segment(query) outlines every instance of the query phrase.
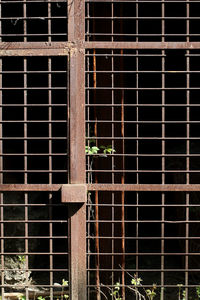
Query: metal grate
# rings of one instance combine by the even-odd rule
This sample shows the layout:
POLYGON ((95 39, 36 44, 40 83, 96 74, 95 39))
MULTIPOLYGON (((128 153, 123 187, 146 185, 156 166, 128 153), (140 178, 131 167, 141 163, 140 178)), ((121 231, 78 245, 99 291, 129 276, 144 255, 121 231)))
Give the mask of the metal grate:
POLYGON ((199 15, 200 3, 199 1, 176 0, 156 0, 152 1, 148 0, 130 0, 126 1, 112 0, 107 1, 101 0, 86 0, 86 40, 93 41, 146 41, 150 42, 163 41, 200 41, 199 34, 200 34, 199 25, 200 19, 199 15))
POLYGON ((11 0, 9 1, 1 1, 0 5, 1 15, 0 19, 1 27, 1 38, 3 42, 31 42, 38 41, 36 42, 51 41, 67 41, 67 4, 65 0, 60 1, 56 1, 22 0, 11 0))
POLYGON ((1 90, 2 98, 2 118, 1 145, 2 151, 1 158, 4 166, 0 172, 3 176, 2 183, 50 183, 67 183, 68 158, 67 149, 67 114, 68 116, 67 107, 67 71, 68 67, 67 57, 35 57, 19 58, 10 57, 6 58, 2 58, 2 86, 1 90))
POLYGON ((175 299, 179 291, 177 285, 182 284, 187 298, 196 296, 196 288, 199 278, 198 260, 199 246, 198 193, 173 192, 173 185, 178 184, 197 184, 199 180, 200 169, 199 162, 199 73, 199 50, 128 50, 92 49, 87 51, 86 58, 86 125, 87 133, 86 144, 91 148, 96 146, 100 149, 97 154, 87 154, 87 180, 90 185, 95 184, 98 190, 88 195, 88 221, 87 225, 88 239, 87 243, 88 261, 88 294, 91 299, 99 299, 102 292, 109 296, 108 285, 111 289, 116 282, 120 282, 122 295, 128 300, 131 295, 130 287, 131 279, 128 273, 142 278, 144 286, 148 287, 156 282, 158 288, 157 293, 163 299, 175 299), (125 187, 124 192, 116 192, 117 187, 121 184, 143 184, 149 185, 152 192, 128 192, 125 187), (154 191, 155 184, 169 184, 168 189, 172 192, 160 193, 154 191), (99 192, 98 187, 103 183, 112 183, 112 192, 99 192), (117 151, 110 154, 102 151, 107 147, 117 151))
POLYGON ((100 148, 109 146, 117 152, 106 156, 101 151, 94 156, 88 155, 87 166, 88 181, 95 183, 120 183, 123 176, 123 183, 142 184, 198 184, 200 171, 199 158, 199 109, 200 105, 199 98, 199 62, 200 56, 199 51, 171 50, 98 50, 87 53, 88 68, 86 72, 87 80, 87 89, 86 117, 88 136, 87 141, 89 146, 96 145, 100 148))
MULTIPOLYGON (((170 192, 162 193, 161 192, 127 192, 123 193, 117 192, 97 192, 89 198, 94 200, 89 202, 87 208, 88 212, 87 231, 88 279, 88 294, 89 299, 98 299, 103 292, 109 297, 110 291, 108 287, 112 288, 118 281, 122 286, 120 292, 124 299, 135 299, 135 293, 130 290, 131 284, 131 275, 137 274, 138 277, 142 278, 142 283, 145 288, 152 286, 155 283, 157 287, 156 293, 158 298, 165 299, 176 299, 179 291, 178 285, 183 284, 182 291, 185 291, 188 299, 196 299, 196 285, 198 285, 200 273, 199 264, 199 248, 200 244, 199 233, 199 228, 200 224, 199 217, 199 192, 186 193, 180 192, 170 192)), ((142 294, 143 290, 139 288, 142 294)))
POLYGON ((21 192, 6 192, 1 194, 1 251, 0 274, 1 296, 7 299, 16 299, 23 295, 27 299, 33 299, 40 296, 45 297, 63 297, 70 292, 62 287, 62 279, 68 280, 68 258, 67 207, 60 203, 60 193, 32 192, 27 193, 21 192))

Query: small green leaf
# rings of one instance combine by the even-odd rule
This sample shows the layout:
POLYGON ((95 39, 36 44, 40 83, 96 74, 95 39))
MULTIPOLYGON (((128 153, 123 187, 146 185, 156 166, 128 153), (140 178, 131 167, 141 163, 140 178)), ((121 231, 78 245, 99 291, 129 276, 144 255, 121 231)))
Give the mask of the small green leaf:
POLYGON ((62 286, 64 286, 68 287, 68 281, 67 281, 64 279, 62 279, 62 286))
POLYGON ((131 283, 136 286, 141 285, 142 279, 140 278, 134 277, 136 278, 132 278, 131 283))
POLYGON ((41 296, 39 296, 38 295, 37 300, 45 300, 45 298, 41 296))

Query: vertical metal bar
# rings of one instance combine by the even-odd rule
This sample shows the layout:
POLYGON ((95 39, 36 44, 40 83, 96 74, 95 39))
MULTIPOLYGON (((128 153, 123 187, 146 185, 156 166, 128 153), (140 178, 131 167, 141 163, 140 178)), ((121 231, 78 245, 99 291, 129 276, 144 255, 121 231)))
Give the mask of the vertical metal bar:
MULTIPOLYGON (((3 140, 2 141, 3 135, 2 126, 0 126, 0 155, 1 153, 0 160, 0 184, 3 184, 3 140)), ((3 257, 4 242, 3 238, 4 234, 3 226, 3 222, 1 224, 0 231, 1 245, 0 243, 1 255, 1 265, 2 271, 4 268, 4 255, 3 257)), ((2 80, 2 58, 0 58, 0 104, 2 104, 2 80)), ((0 211, 0 220, 3 221, 3 206, 2 207, 3 201, 3 193, 0 193, 0 202, 1 206, 0 211)), ((4 300, 4 291, 3 287, 4 281, 4 273, 5 272, 1 271, 1 283, 2 287, 1 292, 2 300, 4 300)), ((2 42, 2 36, 1 38, 2 28, 2 22, 0 22, 0 42, 2 42)), ((2 121, 3 120, 2 107, 1 105, 0 110, 0 121, 2 121)), ((2 11, 2 5, 0 2, 0 17, 1 19, 2 11)))
MULTIPOLYGON (((99 247, 99 225, 98 221, 99 217, 99 209, 98 204, 99 202, 98 191, 95 191, 95 236, 96 234, 95 243, 95 247, 97 255, 96 256, 96 286, 99 287, 100 285, 100 271, 99 273, 100 266, 99 247)), ((96 51, 97 50, 93 49, 93 84, 94 90, 93 92, 94 104, 96 104, 96 89, 97 85, 96 70, 96 51)), ((94 124, 94 136, 97 137, 98 135, 97 131, 98 129, 96 121, 94 124)), ((97 120, 96 106, 94 106, 94 119, 97 120)), ((95 179, 95 183, 98 183, 98 178, 96 172, 94 175, 95 179)), ((98 288, 97 295, 97 300, 100 300, 100 292, 98 288)), ((93 176, 92 171, 92 167, 91 169, 90 167, 91 171, 90 181, 92 181, 93 176)), ((95 27, 95 20, 93 20, 93 31, 95 27)), ((96 140, 96 146, 98 146, 98 140, 96 140)), ((95 39, 95 36, 92 37, 95 39)), ((93 14, 94 16, 94 12, 93 10, 93 14)), ((90 130, 88 127, 88 131, 90 130)))
MULTIPOLYGON (((80 46, 80 42, 84 41, 85 31, 85 1, 81 0, 68 1, 68 41, 75 43, 76 48, 70 51, 70 89, 69 93, 70 97, 70 117, 69 121, 70 143, 70 182, 75 184, 78 183, 85 183, 85 60, 84 51, 80 46)), ((73 204, 69 206, 69 231, 70 271, 70 298, 74 300, 86 300, 86 205, 73 204)))
MULTIPOLYGON (((52 184, 52 122, 51 124, 52 118, 52 92, 51 88, 52 84, 52 62, 51 58, 48 58, 48 89, 49 87, 48 94, 48 104, 49 102, 48 114, 49 126, 48 124, 49 133, 48 131, 49 137, 49 184, 52 184)), ((53 237, 52 239, 53 233, 52 214, 52 193, 49 193, 49 205, 50 203, 49 210, 49 216, 50 220, 49 225, 49 237, 50 235, 49 242, 49 250, 50 254, 49 258, 50 262, 50 270, 54 269, 53 268, 53 237)), ((50 271, 50 286, 53 286, 53 273, 54 272, 50 271)), ((54 289, 50 288, 50 299, 53 300, 53 290, 54 289)), ((48 6, 48 15, 50 15, 50 7, 51 3, 49 3, 48 6)), ((51 27, 51 24, 47 25, 51 27)))
MULTIPOLYGON (((161 57, 162 63, 162 93, 161 91, 162 97, 162 126, 162 162, 161 160, 162 168, 162 184, 165 184, 165 89, 164 91, 165 85, 165 52, 166 51, 162 50, 162 59, 161 57)), ((162 200, 161 217, 162 218, 161 229, 161 253, 164 254, 165 252, 165 242, 164 238, 165 234, 165 222, 164 224, 165 216, 165 195, 163 192, 161 196, 162 200)), ((164 293, 165 275, 164 271, 165 263, 165 256, 161 254, 161 300, 164 300, 164 293)), ((165 0, 162 0, 161 8, 162 22, 161 26, 162 34, 162 41, 166 40, 165 39, 165 35, 164 37, 165 31, 165 18, 164 20, 165 14, 165 0)))
POLYGON ((51 15, 51 4, 49 1, 48 6, 48 42, 51 42, 52 37, 51 22, 52 24, 51 15))
MULTIPOLYGON (((139 101, 139 93, 138 89, 139 85, 139 59, 138 55, 140 51, 136 50, 136 172, 137 170, 136 178, 136 182, 138 185, 140 181, 139 174, 138 169, 139 171, 139 139, 138 141, 139 135, 139 125, 138 120, 139 122, 139 105, 138 107, 139 101)), ((136 221, 137 219, 136 228, 136 238, 139 238, 139 194, 137 191, 136 196, 136 221)), ((136 0, 136 42, 140 41, 139 40, 139 19, 138 21, 139 13, 139 5, 138 0, 136 0)), ((136 239, 136 274, 138 277, 139 261, 139 254, 138 256, 139 250, 139 239, 136 239)), ((136 300, 138 299, 138 295, 136 295, 136 300)))
POLYGON ((74 0, 69 7, 69 16, 68 33, 69 41, 74 42, 77 48, 70 51, 70 121, 70 179, 71 183, 85 183, 85 63, 84 50, 80 46, 79 42, 83 41, 84 37, 85 28, 84 27, 84 1, 78 0, 74 0))
MULTIPOLYGON (((26 123, 27 119, 27 74, 27 58, 24 58, 24 173, 24 183, 27 184, 28 182, 28 175, 27 171, 28 167, 27 154, 27 128, 28 124, 26 123)), ((28 253, 28 208, 28 195, 26 192, 24 196, 25 210, 25 253, 28 253)), ((29 258, 27 254, 26 255, 26 283, 25 292, 26 298, 27 300, 29 296, 28 293, 28 288, 27 290, 28 284, 28 260, 29 258)))
MULTIPOLYGON (((122 297, 125 297, 125 248, 125 193, 123 190, 121 193, 121 206, 122 204, 121 219, 122 223, 121 227, 122 247, 122 254, 123 252, 122 261, 122 297)), ((122 160, 122 170, 124 171, 125 169, 125 143, 124 136, 125 138, 124 121, 124 92, 122 89, 121 94, 121 136, 122 144, 121 148, 122 160)), ((121 57, 120 58, 120 69, 122 72, 123 68, 123 50, 120 50, 121 57)), ((125 171, 124 173, 123 171, 121 178, 121 184, 125 184, 125 171)), ((123 74, 121 74, 120 77, 120 85, 123 86, 123 74)), ((123 29, 122 25, 121 26, 120 31, 122 34, 123 30, 123 29)), ((124 15, 122 13, 122 5, 120 9, 121 11, 120 15, 124 15)))
POLYGON ((27 18, 26 20, 27 14, 27 9, 26 4, 27 6, 26 0, 24 0, 23 3, 23 15, 24 19, 23 23, 24 29, 24 42, 27 42, 27 18))
MULTIPOLYGON (((88 196, 88 205, 87 212, 88 220, 91 220, 92 214, 92 205, 91 194, 89 191, 88 196)), ((88 54, 87 59, 86 67, 88 72, 87 75, 86 87, 88 88, 89 87, 89 83, 90 77, 89 73, 90 67, 90 55, 89 57, 90 52, 88 49, 87 54, 88 54)), ((87 259, 87 267, 89 270, 91 266, 90 261, 91 244, 91 240, 89 238, 87 241, 87 254, 88 252, 87 259)), ((90 222, 88 222, 87 225, 87 232, 88 236, 91 236, 91 229, 90 222)), ((87 104, 90 104, 90 94, 89 89, 87 89, 87 95, 86 100, 87 98, 87 104)), ((87 124, 86 133, 87 137, 89 137, 90 136, 89 131, 90 133, 89 121, 87 124)), ((89 271, 88 270, 87 281, 87 285, 89 286, 91 282, 90 279, 89 271)), ((88 105, 87 110, 87 120, 89 120, 90 111, 90 107, 88 105)), ((88 288, 87 294, 88 300, 90 300, 90 288, 88 288)), ((90 160, 90 158, 88 155, 87 160, 87 162, 86 163, 89 169, 90 160)), ((88 172, 87 177, 87 182, 90 182, 90 172, 88 172)), ((87 4, 87 13, 89 16, 89 4, 87 4)), ((87 139, 87 146, 89 146, 89 142, 87 139)), ((86 38, 89 39, 89 36, 86 38)), ((98 193, 98 191, 94 192, 97 193, 98 193)), ((87 31, 89 32, 89 28, 87 31)), ((89 26, 88 22, 87 25, 89 26)))
MULTIPOLYGON (((115 206, 114 208, 115 200, 115 193, 112 193, 111 198, 112 207, 111 210, 111 218, 112 222, 111 227, 111 239, 112 237, 111 243, 112 259, 111 257, 112 263, 111 284, 114 285, 115 283, 115 278, 113 270, 115 267, 115 222, 114 224, 115 218, 115 206)), ((114 73, 113 75, 114 67, 114 58, 113 56, 114 52, 112 49, 111 54, 111 72, 112 70, 111 79, 111 90, 112 88, 111 95, 111 101, 112 105, 111 112, 111 129, 112 145, 112 149, 114 149, 114 139, 113 141, 114 133, 114 122, 113 124, 114 118, 114 89, 113 91, 114 85, 114 73)), ((111 171, 112 169, 111 177, 111 181, 113 185, 115 181, 115 175, 113 171, 114 169, 114 158, 113 155, 111 159, 112 161, 111 171)), ((113 16, 113 0, 111 4, 112 25, 112 41, 113 39, 113 27, 114 23, 113 16)))
MULTIPOLYGON (((187 134, 186 151, 187 155, 186 160, 186 171, 187 169, 186 178, 186 184, 190 184, 190 172, 189 174, 190 168, 190 156, 189 158, 190 152, 190 139, 189 141, 190 135, 190 126, 189 122, 190 118, 190 106, 189 108, 190 102, 190 89, 189 91, 190 85, 190 73, 189 75, 190 67, 190 58, 189 56, 190 52, 188 49, 186 52, 187 55, 186 60, 186 68, 187 72, 186 79, 186 84, 187 88, 186 95, 187 106, 186 111, 187 123, 186 127, 188 128, 186 130, 187 134)), ((186 195, 186 219, 185 238, 186 236, 185 245, 185 253, 189 253, 189 239, 188 241, 189 233, 189 210, 190 196, 188 192, 186 195)), ((188 0, 187 0, 186 7, 186 14, 187 18, 186 25, 187 41, 188 43, 190 38, 189 35, 189 25, 190 19, 189 21, 190 11, 190 5, 188 0)), ((189 258, 187 254, 185 257, 185 285, 188 286, 189 282, 189 276, 188 272, 189 264, 189 258)), ((185 289, 185 296, 186 300, 188 300, 189 296, 189 291, 187 287, 185 289)))
POLYGON ((69 262, 70 272, 69 276, 70 286, 70 298, 74 300, 86 300, 86 242, 85 244, 86 236, 86 226, 85 222, 86 216, 85 210, 86 210, 85 204, 81 205, 75 204, 71 204, 68 209, 69 213, 69 244, 70 261, 69 262))
POLYGON ((2 193, 1 194, 1 199, 0 197, 1 205, 1 209, 0 207, 1 213, 1 266, 2 270, 1 275, 1 283, 2 287, 1 292, 2 300, 6 299, 5 298, 4 293, 5 290, 4 285, 4 257, 5 259, 4 254, 4 221, 3 223, 4 219, 4 209, 3 205, 4 201, 2 193))

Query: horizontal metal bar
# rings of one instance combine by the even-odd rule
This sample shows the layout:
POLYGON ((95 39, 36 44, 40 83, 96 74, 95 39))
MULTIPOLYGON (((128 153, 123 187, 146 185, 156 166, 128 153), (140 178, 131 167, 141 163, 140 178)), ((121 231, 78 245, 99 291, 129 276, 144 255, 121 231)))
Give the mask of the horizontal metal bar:
POLYGON ((200 253, 182 252, 174 252, 176 253, 169 252, 171 253, 164 252, 166 253, 158 252, 143 252, 134 253, 136 252, 122 253, 118 253, 120 252, 114 253, 102 253, 88 252, 87 255, 90 256, 100 255, 101 256, 116 256, 120 255, 131 256, 139 255, 138 256, 171 256, 177 256, 181 255, 186 256, 184 255, 193 256, 200 256, 200 253))
MULTIPOLYGON (((200 204, 177 204, 177 202, 174 202, 174 204, 137 204, 133 203, 129 204, 106 204, 102 203, 98 204, 87 204, 88 208, 93 207, 122 207, 127 208, 132 207, 136 208, 151 207, 155 207, 159 208, 166 207, 181 207, 185 208, 190 207, 197 208, 195 207, 200 207, 200 204)), ((7 205, 10 206, 16 206, 16 204, 11 205, 5 204, 1 205, 0 203, 0 208, 2 205, 2 207, 7 205)), ((23 207, 26 205, 24 204, 19 205, 23 207)), ((44 205, 40 205, 38 206, 42 206, 44 205)), ((36 204, 35 206, 37 206, 36 204)))
POLYGON ((61 189, 62 185, 63 184, 0 184, 0 192, 9 191, 18 191, 23 192, 40 191, 45 191, 49 192, 58 191, 61 189))
POLYGON ((35 56, 33 55, 40 56, 67 56, 72 48, 72 43, 66 42, 1 42, 0 45, 0 56, 35 56))
MULTIPOLYGON (((162 192, 173 191, 183 191, 187 192, 200 191, 200 184, 164 184, 166 185, 158 184, 87 184, 86 186, 88 191, 124 191, 158 191, 162 192)), ((13 191, 24 192, 41 191, 51 192, 58 191, 62 188, 63 184, 0 184, 0 192, 13 191)))
POLYGON ((48 49, 40 48, 42 49, 15 49, 9 50, 3 49, 5 50, 0 49, 0 56, 4 57, 5 56, 21 56, 25 57, 30 56, 64 56, 68 55, 68 50, 64 49, 66 48, 60 49, 53 49, 55 48, 50 49, 46 48, 48 49))
POLYGON ((164 185, 158 184, 88 184, 86 188, 90 191, 158 191, 162 192, 173 191, 184 191, 189 192, 196 191, 200 191, 200 184, 189 184, 191 185, 185 184, 168 184, 164 185))
POLYGON ((103 42, 85 42, 84 44, 85 48, 92 49, 96 48, 97 49, 124 49, 174 49, 200 49, 200 42, 105 42, 101 41, 103 42))
MULTIPOLYGON (((200 122, 200 121, 186 121, 188 120, 180 121, 176 120, 170 121, 159 121, 149 120, 147 121, 123 121, 123 123, 126 124, 199 124, 200 122)), ((121 124, 122 122, 122 121, 106 120, 88 120, 85 122, 90 123, 107 123, 112 124, 117 123, 121 124)))
MULTIPOLYGON (((136 173, 134 174, 143 173, 157 173, 161 174, 172 173, 181 173, 185 174, 194 173, 200 173, 200 170, 198 169, 194 170, 178 169, 169 169, 161 170, 161 166, 159 170, 159 168, 151 169, 142 169, 142 168, 137 170, 135 169, 130 170, 122 169, 114 169, 116 170, 108 169, 91 170, 89 169, 88 168, 87 173, 112 173, 136 173)), ((51 173, 51 172, 46 170, 45 172, 47 172, 51 173)), ((32 172, 32 170, 28 171, 26 172, 32 172)), ((57 172, 57 170, 56 170, 52 172, 57 172)), ((3 171, 0 171, 0 173, 3 173, 3 171)), ((38 172, 36 171, 34 170, 34 172, 38 172)), ((19 171, 14 170, 17 172, 19 171)), ((12 172, 14 172, 13 169, 12 172)), ((62 171, 61 169, 60 173, 62 171)), ((8 172, 7 170, 6 172, 8 172)), ((9 171, 10 173, 10 170, 9 171)))
MULTIPOLYGON (((95 16, 86 16, 85 20, 115 20, 113 21, 120 20, 153 20, 151 21, 156 20, 199 20, 200 18, 200 17, 194 16, 196 17, 181 17, 177 16, 171 17, 166 17, 168 16, 163 17, 149 16, 151 17, 140 16, 136 17, 138 16, 133 17, 129 16, 109 16, 111 17, 103 16, 99 16, 101 17, 95 16)), ((7 19, 18 19, 17 17, 13 18, 9 17, 11 18, 2 18, 2 20, 7 19)), ((37 19, 39 19, 39 17, 34 17, 37 19)), ((21 19, 24 19, 22 16, 21 19)), ((62 17, 65 18, 67 17, 62 17)), ((44 18, 46 18, 45 16, 44 18)), ((54 18, 56 18, 55 16, 54 18)), ((117 33, 116 34, 117 36, 117 33)))
MULTIPOLYGON (((181 141, 188 140, 199 140, 200 138, 200 137, 173 137, 175 136, 167 137, 149 137, 143 136, 145 137, 94 137, 96 138, 91 137, 85 138, 88 140, 92 139, 93 140, 126 140, 143 140, 141 141, 148 140, 158 140, 156 141, 163 140, 183 140, 181 141)), ((102 154, 97 154, 94 156, 102 156, 102 154)), ((112 154, 116 156, 118 154, 112 154)), ((123 154, 126 155, 128 154, 123 154)), ((189 153, 188 155, 190 156, 189 153)), ((176 123, 175 121, 174 123, 176 123)), ((88 155, 90 155, 89 153, 88 155)))
MULTIPOLYGON (((65 156, 68 154, 66 153, 25 153, 27 154, 23 153, 2 153, 1 155, 0 153, 0 157, 11 156, 13 157, 18 156, 26 157, 31 156, 46 156, 50 157, 57 156, 65 156)), ((200 157, 200 154, 199 155, 200 157)))
MULTIPOLYGON (((85 0, 86 3, 95 3, 106 2, 114 4, 115 3, 133 3, 137 4, 144 3, 155 3, 159 4, 176 3, 183 3, 187 4, 192 3, 200 3, 200 1, 198 0, 190 0, 189 3, 185 0, 163 0, 165 1, 159 0, 141 0, 138 2, 135 0, 85 0)), ((42 0, 44 1, 46 0, 42 0)))
POLYGON ((66 3, 66 0, 32 0, 24 1, 18 0, 14 0, 10 2, 9 2, 5 0, 1 0, 1 3, 0 4, 10 4, 10 5, 14 3, 21 4, 37 3, 56 3, 60 4, 58 3, 62 2, 66 3))
POLYGON ((10 140, 8 141, 17 140, 66 140, 67 136, 61 137, 49 137, 45 136, 47 137, 0 137, 0 140, 10 140))
MULTIPOLYGON (((172 269, 169 269, 165 268, 167 269, 162 268, 164 269, 156 268, 158 269, 153 268, 145 269, 141 268, 137 268, 137 271, 142 272, 186 272, 184 271, 192 272, 190 271, 196 272, 200 272, 200 269, 188 269, 190 268, 184 269, 186 268, 180 269, 176 268, 172 269)), ((112 272, 110 271, 119 272, 119 271, 123 272, 123 270, 111 268, 110 269, 108 268, 102 269, 104 268, 100 268, 99 270, 105 272, 112 272)), ((136 270, 135 268, 133 269, 126 268, 126 271, 129 272, 134 272, 136 270)), ((96 269, 92 268, 90 269, 86 269, 89 271, 96 271, 96 269)))
POLYGON ((137 50, 142 49, 191 49, 189 50, 196 49, 200 49, 200 42, 107 42, 101 41, 103 42, 85 42, 81 43, 77 42, 78 43, 64 42, 0 42, 0 56, 35 56, 33 55, 40 56, 64 56, 68 55, 70 51, 77 48, 84 49, 84 48, 89 49, 94 49, 92 48, 101 49, 133 49, 137 50))

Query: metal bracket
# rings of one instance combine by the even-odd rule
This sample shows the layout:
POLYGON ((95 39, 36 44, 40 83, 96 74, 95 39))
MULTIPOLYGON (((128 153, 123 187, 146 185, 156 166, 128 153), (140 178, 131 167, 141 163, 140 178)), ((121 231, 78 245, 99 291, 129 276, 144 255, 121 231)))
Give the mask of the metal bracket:
POLYGON ((87 195, 87 186, 84 184, 65 184, 67 185, 62 185, 61 192, 61 202, 64 203, 86 203, 87 195))

